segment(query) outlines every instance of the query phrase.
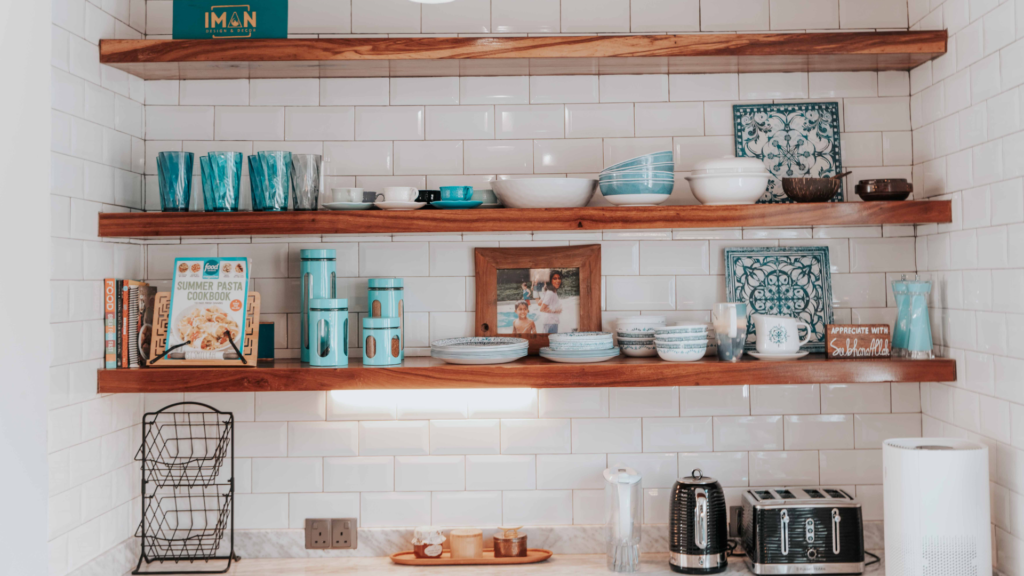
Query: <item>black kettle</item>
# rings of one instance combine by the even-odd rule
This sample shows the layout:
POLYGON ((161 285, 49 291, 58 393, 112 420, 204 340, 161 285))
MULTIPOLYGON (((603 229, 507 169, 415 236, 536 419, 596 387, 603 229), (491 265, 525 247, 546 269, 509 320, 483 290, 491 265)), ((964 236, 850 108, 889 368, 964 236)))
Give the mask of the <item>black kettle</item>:
POLYGON ((728 536, 727 529, 727 509, 723 488, 715 479, 703 476, 701 469, 694 469, 690 476, 679 479, 674 485, 671 502, 669 534, 670 552, 670 566, 673 571, 685 574, 714 574, 723 572, 728 568, 727 553, 728 536))

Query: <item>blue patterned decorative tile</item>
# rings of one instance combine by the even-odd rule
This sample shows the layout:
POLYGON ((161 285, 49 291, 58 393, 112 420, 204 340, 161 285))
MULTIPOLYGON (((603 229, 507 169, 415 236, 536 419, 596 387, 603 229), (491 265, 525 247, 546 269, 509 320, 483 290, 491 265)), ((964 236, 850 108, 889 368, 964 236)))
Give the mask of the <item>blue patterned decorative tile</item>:
MULTIPOLYGON (((757 203, 792 203, 782 190, 781 177, 830 177, 842 172, 838 102, 801 103, 733 105, 736 157, 755 157, 761 159, 772 176, 765 194, 757 203)), ((839 192, 829 201, 844 202, 844 189, 841 185, 839 192)))
POLYGON ((754 323, 748 317, 753 314, 777 315, 793 317, 810 325, 812 334, 809 342, 801 348, 812 353, 825 353, 825 329, 827 324, 833 323, 832 294, 828 246, 812 246, 808 247, 738 247, 725 249, 726 287, 728 301, 747 303, 748 319, 747 350, 755 350, 756 334, 754 323))

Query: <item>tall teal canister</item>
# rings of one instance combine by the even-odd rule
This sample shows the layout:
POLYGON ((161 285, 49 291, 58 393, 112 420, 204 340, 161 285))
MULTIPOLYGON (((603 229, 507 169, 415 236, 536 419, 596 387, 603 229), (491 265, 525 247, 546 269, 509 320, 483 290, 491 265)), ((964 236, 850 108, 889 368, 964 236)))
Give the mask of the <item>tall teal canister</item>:
POLYGON ((309 305, 309 361, 312 366, 331 366, 336 367, 348 365, 348 299, 312 299, 309 305))
POLYGON ((386 317, 384 318, 364 318, 362 335, 363 355, 363 365, 367 367, 374 367, 398 365, 403 361, 404 357, 399 318, 386 317))
POLYGON ((404 280, 400 278, 370 278, 368 282, 368 301, 370 317, 377 318, 393 317, 399 319, 399 323, 401 346, 404 355, 404 280))
POLYGON ((309 249, 300 251, 301 264, 300 269, 300 332, 301 336, 300 351, 301 362, 310 362, 309 321, 309 313, 310 301, 314 299, 331 299, 336 298, 336 251, 332 249, 309 249))

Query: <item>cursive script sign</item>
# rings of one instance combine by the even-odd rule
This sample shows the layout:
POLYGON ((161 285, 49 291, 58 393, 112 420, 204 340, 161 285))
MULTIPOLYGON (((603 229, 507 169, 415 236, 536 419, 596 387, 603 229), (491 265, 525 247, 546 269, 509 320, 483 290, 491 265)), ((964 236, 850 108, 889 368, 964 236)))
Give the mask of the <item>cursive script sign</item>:
POLYGON ((869 358, 882 358, 891 356, 891 339, 890 326, 886 324, 840 325, 831 324, 826 326, 826 353, 828 359, 869 358))

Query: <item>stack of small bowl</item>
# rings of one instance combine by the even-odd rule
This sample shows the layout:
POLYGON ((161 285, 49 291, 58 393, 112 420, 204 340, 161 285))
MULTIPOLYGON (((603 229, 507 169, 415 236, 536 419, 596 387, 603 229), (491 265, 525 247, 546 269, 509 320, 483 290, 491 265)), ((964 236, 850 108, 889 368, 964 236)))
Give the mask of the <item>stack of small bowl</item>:
POLYGON ((657 354, 655 343, 655 330, 665 326, 665 316, 633 316, 618 320, 616 334, 619 346, 627 357, 651 357, 657 354))
POLYGON ((570 333, 549 334, 549 347, 540 348, 540 355, 549 360, 566 363, 588 363, 605 361, 618 356, 620 351, 614 344, 611 333, 603 332, 574 332, 570 333))
POLYGON ((699 360, 706 354, 708 345, 708 325, 703 323, 689 323, 655 329, 655 342, 657 354, 664 360, 678 362, 699 360))
POLYGON ((674 167, 673 154, 671 150, 644 155, 619 163, 607 168, 600 173, 599 180, 602 193, 606 200, 614 205, 651 206, 663 203, 670 197, 674 187, 674 167))

